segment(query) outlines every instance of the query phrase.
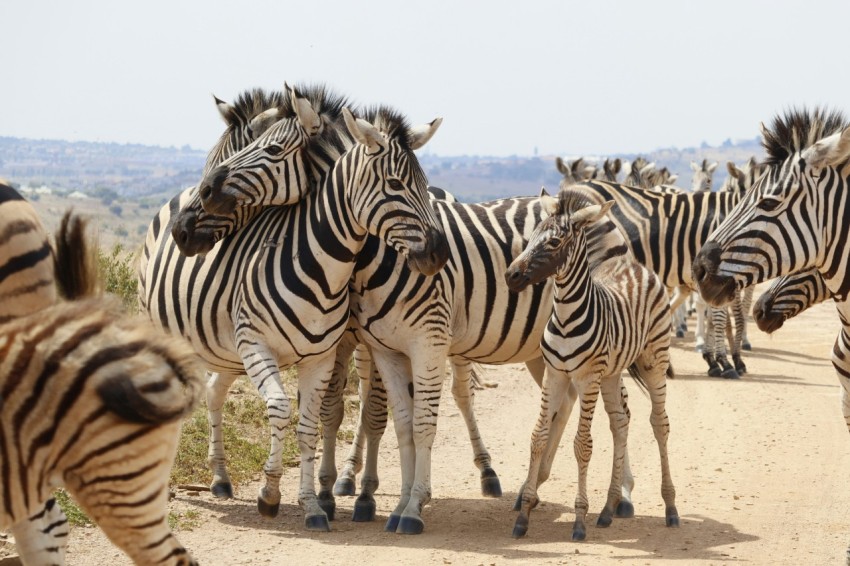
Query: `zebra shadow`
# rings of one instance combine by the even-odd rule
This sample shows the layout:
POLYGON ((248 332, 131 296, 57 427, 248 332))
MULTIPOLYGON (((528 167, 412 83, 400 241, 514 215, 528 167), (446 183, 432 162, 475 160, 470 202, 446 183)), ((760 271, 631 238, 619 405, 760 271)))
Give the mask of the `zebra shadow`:
POLYGON ((375 522, 355 523, 350 520, 355 498, 337 497, 336 521, 331 522, 331 533, 307 532, 303 526, 303 513, 297 504, 282 501, 279 516, 271 520, 259 516, 252 496, 246 492, 233 500, 221 501, 206 497, 180 499, 192 505, 207 510, 214 520, 241 529, 250 528, 265 531, 267 535, 293 541, 311 539, 326 545, 363 545, 389 548, 438 550, 475 553, 526 562, 564 557, 565 552, 610 559, 613 548, 617 559, 733 560, 732 552, 721 547, 759 540, 756 536, 739 532, 733 525, 699 515, 681 515, 681 527, 675 529, 665 528, 663 510, 656 515, 637 515, 631 519, 616 519, 609 528, 595 528, 597 513, 588 513, 587 541, 579 543, 570 541, 574 511, 572 507, 548 500, 542 502, 532 513, 528 535, 520 540, 511 536, 517 513, 511 509, 516 493, 506 492, 501 499, 469 498, 438 498, 422 511, 426 526, 424 533, 416 536, 405 536, 384 532, 383 527, 397 499, 395 495, 376 495, 378 513, 375 522))

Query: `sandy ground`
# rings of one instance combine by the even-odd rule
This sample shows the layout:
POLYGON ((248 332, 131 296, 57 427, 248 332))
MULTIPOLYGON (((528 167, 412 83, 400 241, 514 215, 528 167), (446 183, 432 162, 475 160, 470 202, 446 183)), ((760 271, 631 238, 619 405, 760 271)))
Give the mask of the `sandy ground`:
MULTIPOLYGON (((254 509, 257 484, 241 487, 234 501, 214 501, 207 492, 194 497, 178 491, 174 509, 198 509, 202 524, 177 535, 203 565, 283 563, 300 564, 651 564, 840 564, 850 540, 850 494, 845 488, 850 459, 850 439, 840 412, 839 387, 828 357, 839 325, 832 303, 808 311, 771 338, 750 327, 754 350, 746 359, 751 371, 738 383, 705 376, 703 361, 693 350, 693 337, 675 341, 673 359, 679 377, 668 384, 668 410, 672 428, 669 447, 682 527, 670 530, 664 526, 658 454, 648 421, 649 400, 631 383, 630 455, 637 484, 634 494, 636 519, 616 520, 608 530, 593 526, 604 501, 611 463, 611 439, 601 401, 594 424, 594 453, 589 476, 590 515, 587 542, 570 542, 576 471, 571 445, 576 421, 571 422, 550 480, 540 488, 541 506, 532 513, 528 537, 516 541, 510 536, 516 515, 510 508, 526 472, 529 438, 539 408, 539 392, 522 365, 487 369, 487 378, 500 386, 477 393, 476 411, 505 493, 501 499, 483 499, 462 419, 449 395, 444 396, 434 454, 432 503, 424 510, 426 532, 418 537, 383 533, 384 522, 395 504, 400 482, 395 436, 389 429, 383 444, 377 522, 367 524, 350 522, 353 498, 338 498, 337 518, 330 533, 307 533, 302 526, 302 515, 296 503, 297 469, 290 469, 283 480, 284 497, 280 517, 262 520, 254 509)), ((93 527, 72 531, 68 563, 82 565, 126 564, 128 560, 93 527)), ((338 462, 343 459, 347 446, 339 448, 338 462)))

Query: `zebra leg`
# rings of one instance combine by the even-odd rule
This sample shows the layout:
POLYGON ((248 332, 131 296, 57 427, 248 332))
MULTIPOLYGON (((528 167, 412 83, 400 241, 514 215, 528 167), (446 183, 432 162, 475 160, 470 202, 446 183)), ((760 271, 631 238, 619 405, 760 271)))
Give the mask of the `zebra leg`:
POLYGON ((480 471, 480 476, 482 495, 486 497, 501 497, 502 491, 498 476, 492 467, 490 455, 482 439, 474 413, 474 391, 471 378, 471 362, 464 360, 460 360, 452 363, 453 369, 452 393, 455 401, 465 421, 473 450, 474 463, 480 471))
POLYGON ((319 485, 318 501, 320 506, 332 522, 335 518, 335 502, 332 490, 337 478, 337 474, 335 456, 337 435, 344 416, 344 392, 348 377, 348 363, 356 343, 352 333, 346 333, 338 345, 336 351, 332 376, 321 403, 322 439, 322 457, 318 475, 319 485))
POLYGON ((716 349, 715 344, 715 331, 714 320, 712 316, 713 311, 707 307, 699 309, 703 314, 704 321, 703 328, 705 336, 705 340, 702 351, 702 356, 708 365, 707 375, 713 377, 720 377, 722 371, 715 358, 716 349))
POLYGON ((686 315, 681 308, 684 304, 690 293, 690 289, 685 286, 680 286, 675 288, 671 301, 671 310, 673 322, 672 328, 677 338, 683 338, 687 329, 686 319, 686 315))
MULTIPOLYGON (((839 305, 839 316, 842 322, 842 329, 836 339, 833 350, 832 357, 832 362, 835 369, 842 388, 842 394, 841 399, 843 416, 849 432, 850 430, 850 320, 845 317, 839 305)), ((846 564, 850 566, 850 548, 848 548, 846 554, 846 564)))
MULTIPOLYGON (((545 374, 546 368, 545 362, 542 356, 531 360, 526 361, 525 364, 535 382, 542 391, 543 385, 543 379, 545 374)), ((518 491, 513 510, 519 512, 522 507, 522 495, 525 490, 526 483, 524 481, 523 483, 518 491)), ((576 397, 573 394, 573 400, 569 406, 569 410, 571 410, 576 397)), ((574 393, 574 388, 570 390, 574 393)))
POLYGON ((650 420, 655 438, 658 444, 660 456, 662 477, 662 497, 665 503, 665 522, 668 527, 679 527, 679 516, 675 504, 675 488, 673 483, 669 465, 667 445, 670 427, 669 421, 666 411, 666 375, 669 358, 665 361, 651 360, 641 357, 636 364, 646 384, 652 405, 650 420))
POLYGON ((727 338, 729 338, 730 347, 732 350, 732 358, 735 369, 741 375, 745 374, 747 369, 741 355, 743 336, 746 326, 745 313, 743 303, 742 291, 738 291, 735 299, 731 307, 734 320, 734 334, 730 336, 731 332, 731 324, 727 321, 727 338))
MULTIPOLYGON (((623 476, 621 488, 621 496, 614 515, 619 518, 634 518, 634 506, 632 502, 632 492, 634 488, 634 478, 631 471, 628 453, 628 448, 626 445, 623 466, 623 476)), ((628 405, 628 392, 621 376, 619 380, 621 403, 622 401, 622 410, 628 419, 630 419, 630 411, 628 405)))
POLYGON ((372 370, 372 364, 371 357, 365 345, 358 344, 353 352, 355 370, 358 376, 358 391, 360 402, 360 409, 352 445, 334 488, 334 495, 341 496, 352 496, 356 494, 356 474, 361 471, 363 464, 363 450, 366 445, 365 416, 368 399, 371 391, 370 374, 372 370))
POLYGON ((361 493, 355 502, 353 520, 358 522, 363 521, 373 521, 375 517, 376 507, 374 495, 379 485, 379 481, 377 467, 380 442, 386 428, 387 418, 387 394, 380 375, 371 360, 371 356, 365 347, 358 347, 358 351, 368 356, 367 381, 368 392, 365 398, 361 396, 363 406, 361 414, 366 440, 366 454, 365 467, 361 482, 361 493))
POLYGON ((713 321, 715 360, 720 367, 721 371, 720 376, 727 379, 739 379, 739 374, 728 360, 727 355, 725 335, 728 319, 728 308, 724 307, 711 307, 710 312, 713 321))
POLYGON ((600 513, 597 522, 597 527, 607 527, 611 525, 615 511, 619 505, 622 494, 623 486, 624 463, 625 463, 630 415, 622 400, 622 381, 619 375, 604 376, 601 380, 601 389, 604 406, 609 418, 609 425, 613 439, 613 460, 611 477, 606 504, 600 513))
POLYGON ((224 374, 207 372, 207 383, 206 394, 208 411, 207 413, 209 425, 208 465, 212 471, 213 477, 210 487, 213 497, 226 499, 234 497, 232 484, 226 469, 226 460, 224 446, 223 422, 222 409, 231 386, 238 376, 237 374, 224 374))
POLYGON ((742 312, 744 319, 744 323, 742 329, 742 350, 747 351, 752 351, 752 346, 748 339, 747 330, 748 326, 746 322, 750 314, 753 300, 754 290, 754 285, 743 289, 742 306, 742 312))
MULTIPOLYGON (((539 473, 549 447, 550 437, 550 431, 556 414, 566 401, 572 385, 569 375, 547 367, 541 395, 541 407, 537 422, 531 436, 531 442, 530 459, 528 473, 520 495, 521 503, 518 516, 515 523, 512 535, 516 539, 525 536, 529 527, 530 513, 539 501, 537 493, 539 473)), ((573 407, 571 402, 568 407, 573 407)))
POLYGON ((695 338, 695 350, 700 353, 704 352, 706 340, 709 335, 706 328, 707 314, 707 308, 701 297, 698 294, 694 300, 697 319, 695 338))
POLYGON ((15 545, 23 563, 28 565, 55 564, 65 564, 65 551, 69 529, 66 517, 55 499, 51 498, 45 504, 43 509, 38 513, 11 526, 10 533, 15 537, 15 545))
POLYGON ((431 466, 433 442, 436 434, 440 400, 445 374, 446 361, 448 356, 447 348, 420 348, 412 352, 410 361, 413 379, 413 426, 412 430, 415 449, 415 474, 409 500, 403 512, 396 532, 403 534, 420 534, 424 529, 424 522, 421 516, 422 509, 431 500, 431 466))
POLYGON ((576 516, 573 528, 572 541, 586 540, 586 517, 589 507, 587 495, 587 471, 592 452, 591 423, 600 388, 600 378, 596 376, 591 378, 583 378, 576 381, 580 402, 580 416, 577 432, 574 441, 574 451, 578 465, 578 491, 575 501, 575 510, 576 516))
MULTIPOLYGON (((270 431, 270 449, 269 456, 263 468, 266 479, 265 485, 260 488, 257 501, 258 511, 263 516, 274 517, 278 514, 281 495, 279 485, 283 470, 282 461, 284 431, 289 425, 291 414, 290 402, 281 384, 279 368, 276 360, 266 346, 260 343, 244 341, 249 351, 240 353, 248 375, 266 405, 270 431)), ((332 371, 333 358, 330 358, 331 366, 328 371, 332 371)), ((301 372, 299 367, 299 384, 301 380, 301 372)), ((309 466, 312 472, 312 461, 309 466)), ((302 449, 302 464, 304 454, 302 449)), ((304 472, 302 466, 302 478, 304 472)))
POLYGON ((415 474, 416 456, 413 437, 414 389, 411 376, 410 363, 404 355, 392 351, 372 350, 373 361, 385 383, 392 414, 399 447, 401 474, 401 486, 399 502, 388 518, 385 528, 386 532, 396 532, 400 523, 402 514, 406 508, 410 499, 415 474))
MULTIPOLYGON (((298 365, 298 398, 299 418, 296 433, 299 445, 301 474, 298 501, 305 513, 305 526, 308 530, 319 531, 330 531, 329 518, 315 492, 315 477, 314 470, 319 433, 318 434, 319 415, 323 400, 333 373, 336 354, 334 349, 326 354, 298 365)), ((333 497, 329 489, 325 496, 332 501, 333 497)), ((323 504, 332 508, 327 500, 323 504)), ((278 455, 277 463, 281 463, 278 455)))

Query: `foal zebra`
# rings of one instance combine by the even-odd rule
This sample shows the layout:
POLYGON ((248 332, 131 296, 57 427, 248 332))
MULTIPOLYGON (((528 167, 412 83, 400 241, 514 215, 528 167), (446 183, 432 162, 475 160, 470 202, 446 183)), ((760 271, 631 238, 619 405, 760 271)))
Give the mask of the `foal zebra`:
POLYGON ((739 289, 779 276, 816 268, 835 299, 842 327, 833 349, 832 360, 842 387, 842 405, 845 422, 850 430, 850 304, 847 300, 850 289, 850 255, 846 252, 850 228, 850 122, 839 112, 815 109, 789 111, 775 118, 770 128, 762 127, 763 142, 767 155, 768 170, 738 208, 714 231, 694 261, 694 272, 703 296, 711 304, 722 305, 732 300, 739 289))
POLYGON ((761 330, 767 333, 772 333, 782 327, 785 321, 796 316, 811 307, 833 297, 822 276, 817 270, 810 270, 799 273, 785 275, 776 279, 767 291, 761 295, 753 308, 753 315, 756 323, 761 330))
POLYGON ((599 517, 598 526, 609 526, 620 499, 623 469, 626 453, 629 415, 621 397, 621 372, 626 369, 648 388, 653 407, 650 418, 661 455, 662 495, 666 505, 667 526, 678 526, 679 522, 667 453, 669 422, 665 411, 666 375, 669 366, 670 318, 669 298, 658 276, 633 260, 620 234, 610 228, 606 213, 615 202, 597 204, 580 190, 565 189, 556 198, 541 196, 541 205, 551 215, 536 228, 524 252, 515 259, 505 274, 507 285, 514 292, 554 276, 554 310, 544 333, 542 347, 546 367, 540 415, 532 435, 529 471, 522 495, 522 507, 514 528, 515 538, 527 533, 530 511, 538 504, 537 490, 540 465, 551 466, 549 454, 554 453, 576 395, 581 398, 581 416, 575 441, 575 452, 579 468, 578 493, 575 503, 576 516, 572 540, 584 540, 586 536, 585 520, 588 508, 586 476, 592 448, 590 425, 600 387, 614 437, 614 465, 606 504, 599 517))
MULTIPOLYGON (((147 322, 127 317, 118 300, 90 297, 76 301, 52 305, 43 304, 0 325, 0 464, 3 480, 0 484, 0 531, 10 531, 16 537, 16 545, 24 564, 63 564, 68 531, 66 517, 51 495, 53 489, 64 486, 107 536, 138 564, 197 564, 172 534, 167 523, 168 477, 176 450, 181 418, 192 410, 203 385, 196 379, 196 359, 189 346, 155 333, 147 322)), ((67 214, 57 235, 57 283, 65 296, 83 297, 94 289, 94 265, 79 219, 69 223, 67 214)), ((7 241, 1 248, 5 253, 16 245, 7 241)))
POLYGON ((54 303, 57 297, 54 282, 54 257, 48 236, 37 214, 31 204, 17 191, 0 178, 0 324, 26 314, 30 314, 54 303))

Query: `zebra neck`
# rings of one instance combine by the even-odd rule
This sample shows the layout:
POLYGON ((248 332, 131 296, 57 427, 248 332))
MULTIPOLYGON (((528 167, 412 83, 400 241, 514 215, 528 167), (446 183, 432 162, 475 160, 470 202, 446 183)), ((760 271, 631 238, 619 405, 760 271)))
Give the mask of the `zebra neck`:
MULTIPOLYGON (((819 246, 821 252, 817 260, 817 267, 823 277, 825 285, 832 293, 837 303, 846 302, 850 294, 850 256, 847 252, 847 243, 850 238, 850 218, 847 213, 850 206, 850 178, 841 175, 849 168, 845 167, 838 175, 823 175, 815 189, 822 203, 818 208, 817 204, 813 210, 820 226, 813 228, 820 231, 819 235, 811 235, 823 239, 823 245, 819 246)), ((845 313, 850 317, 850 307, 845 313)))
POLYGON ((594 283, 591 276, 586 243, 583 236, 576 243, 576 247, 571 258, 557 270, 554 279, 554 315, 557 319, 559 327, 569 330, 577 326, 585 325, 588 319, 596 318, 592 315, 597 309, 599 291, 594 283))

